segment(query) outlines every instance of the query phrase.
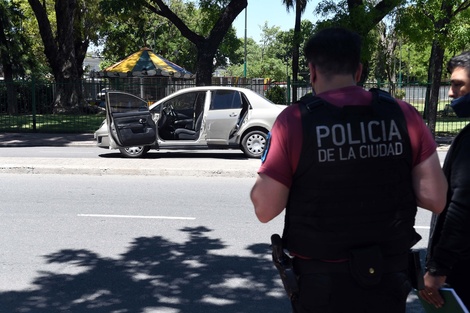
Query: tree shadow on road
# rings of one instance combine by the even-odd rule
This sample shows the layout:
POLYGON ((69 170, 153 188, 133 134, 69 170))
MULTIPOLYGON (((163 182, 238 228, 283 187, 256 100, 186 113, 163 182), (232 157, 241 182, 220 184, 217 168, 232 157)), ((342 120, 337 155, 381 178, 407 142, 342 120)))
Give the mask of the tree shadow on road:
POLYGON ((0 293, 0 307, 2 312, 66 313, 155 312, 208 313, 257 312, 289 312, 290 306, 282 288, 276 271, 269 258, 270 249, 268 244, 258 244, 247 247, 253 256, 220 255, 215 252, 226 247, 221 240, 208 237, 209 228, 203 227, 187 228, 180 229, 189 234, 189 239, 183 243, 172 242, 160 236, 135 238, 126 252, 117 259, 102 257, 90 250, 61 250, 45 256, 45 262, 59 264, 77 269, 75 273, 70 274, 47 272, 39 272, 32 289, 21 291, 9 291, 0 293))
POLYGON ((51 133, 46 133, 27 132, 23 133, 6 133, 0 134, 1 143, 0 146, 19 147, 29 147, 52 146, 59 147, 73 145, 92 145, 94 141, 93 134, 73 134, 51 133))
MULTIPOLYGON (((168 150, 158 150, 160 151, 152 150, 150 151, 142 157, 138 158, 153 159, 193 159, 204 158, 236 160, 248 160, 249 158, 244 155, 242 151, 224 150, 217 150, 219 151, 201 149, 196 152, 191 150, 180 151, 168 150)), ((114 151, 100 154, 99 153, 99 157, 104 158, 126 158, 118 152, 114 151)))

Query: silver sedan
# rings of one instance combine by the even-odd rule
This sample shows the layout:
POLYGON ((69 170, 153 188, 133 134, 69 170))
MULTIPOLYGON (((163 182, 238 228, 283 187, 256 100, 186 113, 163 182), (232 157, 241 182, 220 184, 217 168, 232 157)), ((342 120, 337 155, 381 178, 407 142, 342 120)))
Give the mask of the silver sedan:
POLYGON ((151 149, 181 149, 200 148, 223 149, 232 148, 241 149, 248 157, 257 158, 263 154, 266 144, 266 138, 279 114, 286 106, 273 103, 259 94, 249 89, 236 87, 207 86, 186 88, 178 91, 148 106, 145 100, 124 92, 114 91, 106 91, 106 119, 101 126, 95 133, 95 138, 99 147, 117 149, 126 157, 138 157, 142 156, 151 149))

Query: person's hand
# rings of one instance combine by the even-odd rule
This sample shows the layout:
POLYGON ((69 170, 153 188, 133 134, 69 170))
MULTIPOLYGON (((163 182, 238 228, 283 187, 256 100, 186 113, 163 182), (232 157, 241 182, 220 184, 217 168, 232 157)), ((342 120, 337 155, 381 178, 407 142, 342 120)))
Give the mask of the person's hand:
POLYGON ((426 301, 431 304, 438 308, 442 307, 444 304, 444 300, 440 295, 439 291, 445 283, 446 279, 446 276, 433 276, 426 272, 424 276, 424 282, 425 288, 419 291, 420 296, 426 301))

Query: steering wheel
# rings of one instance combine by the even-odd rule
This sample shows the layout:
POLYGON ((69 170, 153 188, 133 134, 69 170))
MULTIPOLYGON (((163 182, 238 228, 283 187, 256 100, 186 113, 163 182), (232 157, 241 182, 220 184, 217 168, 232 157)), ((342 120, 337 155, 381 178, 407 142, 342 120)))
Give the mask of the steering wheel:
POLYGON ((167 108, 169 109, 168 115, 172 117, 177 118, 177 114, 175 110, 174 111, 174 107, 170 104, 167 108))

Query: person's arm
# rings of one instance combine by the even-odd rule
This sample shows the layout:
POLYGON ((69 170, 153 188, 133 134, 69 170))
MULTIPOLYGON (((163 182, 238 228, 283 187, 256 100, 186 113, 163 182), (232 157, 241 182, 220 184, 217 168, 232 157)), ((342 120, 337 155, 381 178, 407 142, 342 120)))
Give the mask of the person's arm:
POLYGON ((250 194, 254 207, 257 218, 263 223, 267 223, 281 213, 286 206, 289 193, 289 189, 283 184, 275 180, 264 174, 260 173, 252 189, 250 194))
POLYGON ((453 268, 456 263, 470 259, 470 219, 470 176, 470 134, 459 135, 459 140, 453 144, 454 148, 446 161, 445 168, 452 168, 448 172, 449 185, 451 189, 450 197, 448 201, 444 220, 442 224, 438 224, 434 230, 438 235, 432 237, 432 251, 428 256, 426 264, 427 275, 435 276, 432 278, 425 279, 425 286, 432 286, 436 282, 441 283, 445 281, 445 277, 451 273, 459 276, 459 273, 453 272, 453 268))
POLYGON ((413 187, 416 197, 418 206, 429 210, 437 214, 442 212, 446 204, 446 199, 448 184, 443 172, 441 168, 437 152, 434 152, 431 156, 414 167, 412 173, 413 183, 413 187))
POLYGON ((446 280, 446 276, 433 276, 426 272, 424 279, 425 289, 419 291, 421 297, 426 301, 431 304, 438 308, 442 307, 444 304, 444 300, 438 291, 444 286, 446 280))

